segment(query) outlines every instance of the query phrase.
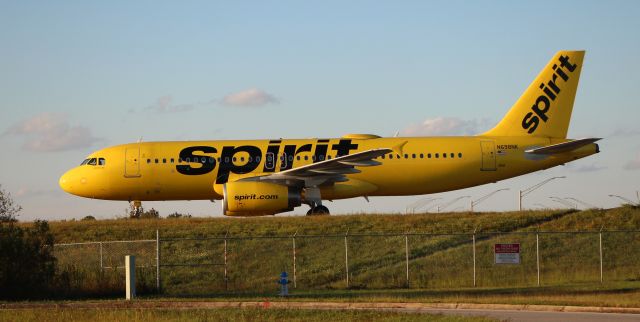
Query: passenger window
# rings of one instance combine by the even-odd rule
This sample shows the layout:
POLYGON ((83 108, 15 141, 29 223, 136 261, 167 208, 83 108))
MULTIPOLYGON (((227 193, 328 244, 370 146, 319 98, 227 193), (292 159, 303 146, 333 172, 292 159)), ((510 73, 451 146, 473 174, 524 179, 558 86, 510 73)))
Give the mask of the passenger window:
POLYGON ((435 155, 435 158, 439 158, 439 154, 437 152, 435 155))
POLYGON ((308 156, 304 156, 304 160, 307 161, 308 160, 308 156))
POLYGON ((261 157, 259 156, 256 157, 256 162, 258 162, 259 163, 261 159, 261 157))
POLYGON ((401 156, 398 154, 396 155, 397 159, 401 159, 401 156))
POLYGON ((209 157, 208 160, 210 164, 214 164, 215 163, 215 159, 213 157, 209 157))
POLYGON ((242 162, 246 161, 244 159, 246 158, 242 157, 240 159, 241 163, 242 162))
POLYGON ((100 166, 104 166, 105 164, 106 163, 104 158, 100 158, 98 159, 98 163, 100 166))
POLYGON ((384 159, 385 159, 385 155, 382 155, 381 158, 384 159))
POLYGON ((235 157, 232 158, 233 162, 236 162, 237 158, 235 157))
POLYGON ((404 158, 407 159, 408 158, 408 154, 404 154, 404 158))
POLYGON ((296 158, 298 161, 302 159, 301 158, 298 154, 298 156, 296 156, 296 158))
POLYGON ((207 160, 207 158, 205 157, 201 157, 200 161, 201 161, 202 164, 205 164, 207 160))
POLYGON ((454 158, 455 156, 454 152, 453 154, 452 152, 450 155, 451 158, 454 158))
POLYGON ((393 159, 393 155, 391 154, 389 154, 389 159, 393 159))
POLYGON ((314 154, 312 157, 312 161, 316 162, 314 161, 316 161, 316 157, 314 154))
POLYGON ((332 156, 328 155, 330 156, 327 156, 327 159, 330 160, 332 159, 332 156))
POLYGON ((147 162, 148 164, 151 163, 151 159, 147 159, 147 162))
POLYGON ((443 158, 447 158, 447 154, 445 153, 443 153, 443 158))
POLYGON ((159 163, 159 159, 155 159, 155 163, 158 164, 159 163))
POLYGON ((290 155, 289 157, 289 161, 292 162, 293 160, 293 155, 290 155))
POLYGON ((412 154, 412 158, 415 159, 416 158, 416 154, 412 154))
POLYGON ((430 152, 429 154, 428 152, 428 155, 427 155, 429 159, 432 157, 430 152))
POLYGON ((174 163, 174 158, 171 158, 170 161, 170 163, 174 163))
POLYGON ((424 154, 421 153, 419 156, 421 160, 422 159, 424 158, 424 154))
POLYGON ((229 157, 225 157, 224 161, 225 163, 229 163, 229 157))
POLYGON ((461 158, 462 158, 462 153, 458 153, 458 157, 461 158))
POLYGON ((163 158, 162 162, 163 160, 163 163, 166 163, 166 158, 163 158))
POLYGON ((217 159, 218 164, 219 162, 220 164, 221 159, 219 156, 217 159))

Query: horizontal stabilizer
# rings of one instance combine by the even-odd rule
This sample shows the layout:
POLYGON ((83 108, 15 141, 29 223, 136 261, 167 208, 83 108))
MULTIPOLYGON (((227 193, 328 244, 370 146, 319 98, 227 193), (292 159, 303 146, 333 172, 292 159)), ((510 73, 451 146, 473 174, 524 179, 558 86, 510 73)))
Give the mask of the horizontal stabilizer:
POLYGON ((546 155, 556 154, 568 152, 575 150, 584 146, 596 142, 602 138, 584 138, 551 145, 527 150, 526 149, 525 153, 533 154, 546 155))

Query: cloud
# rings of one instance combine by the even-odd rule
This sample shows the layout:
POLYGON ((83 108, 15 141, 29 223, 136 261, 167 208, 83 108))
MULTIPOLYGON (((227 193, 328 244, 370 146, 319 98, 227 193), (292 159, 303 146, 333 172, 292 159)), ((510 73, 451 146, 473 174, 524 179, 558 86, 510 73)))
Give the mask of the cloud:
POLYGON ((640 135, 640 131, 636 128, 624 127, 618 127, 611 133, 610 137, 623 137, 636 136, 640 135))
POLYGON ((579 167, 572 166, 572 164, 568 164, 567 166, 570 171, 578 173, 597 172, 605 169, 608 168, 604 166, 600 166, 594 163, 591 164, 578 166, 579 167))
POLYGON ((639 170, 640 168, 640 153, 638 153, 635 158, 626 163, 623 167, 624 169, 629 170, 639 170))
POLYGON ((193 110, 196 106, 193 104, 174 104, 172 95, 165 95, 158 98, 155 103, 145 109, 153 111, 157 113, 172 113, 187 112, 193 110))
POLYGON ((62 194, 61 190, 57 189, 46 190, 40 189, 34 189, 23 187, 22 187, 18 189, 18 190, 15 194, 16 199, 17 198, 28 198, 46 196, 55 196, 62 195, 62 194))
POLYGON ((223 98, 221 102, 224 105, 228 106, 249 107, 254 107, 263 106, 269 104, 276 104, 280 101, 272 95, 264 91, 254 88, 249 89, 245 90, 228 95, 223 98))
POLYGON ((68 121, 66 115, 51 113, 42 113, 31 118, 18 123, 9 128, 3 135, 8 135, 22 137, 24 138, 23 148, 26 150, 40 152, 53 152, 70 150, 87 148, 91 146, 95 143, 104 140, 93 136, 89 128, 82 126, 71 126, 68 121))
POLYGON ((437 117, 435 118, 429 118, 418 124, 413 124, 404 129, 402 133, 407 136, 442 136, 465 135, 474 135, 489 127, 489 122, 486 120, 464 120, 454 117, 437 117))

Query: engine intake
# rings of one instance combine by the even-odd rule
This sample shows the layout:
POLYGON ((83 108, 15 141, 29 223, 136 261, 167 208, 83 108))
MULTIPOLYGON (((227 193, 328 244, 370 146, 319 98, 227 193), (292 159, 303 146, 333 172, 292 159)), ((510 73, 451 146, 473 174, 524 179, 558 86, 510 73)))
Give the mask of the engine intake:
POLYGON ((292 210, 296 207, 301 205, 301 197, 300 190, 296 188, 276 184, 253 181, 248 181, 244 182, 232 182, 224 184, 223 189, 223 214, 227 216, 258 216, 271 215, 292 210))

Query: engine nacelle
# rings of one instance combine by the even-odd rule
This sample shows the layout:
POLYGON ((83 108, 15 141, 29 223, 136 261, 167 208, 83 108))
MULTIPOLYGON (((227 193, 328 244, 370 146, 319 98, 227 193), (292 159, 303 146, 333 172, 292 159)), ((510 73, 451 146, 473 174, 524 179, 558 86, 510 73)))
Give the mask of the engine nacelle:
POLYGON ((295 188, 276 184, 253 181, 246 181, 242 182, 232 182, 224 184, 223 189, 223 214, 227 216, 258 216, 271 215, 292 210, 296 207, 301 205, 301 195, 299 190, 295 188))

